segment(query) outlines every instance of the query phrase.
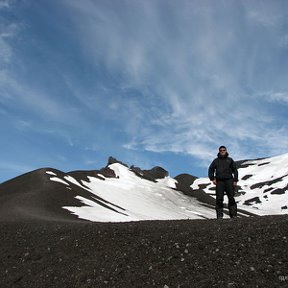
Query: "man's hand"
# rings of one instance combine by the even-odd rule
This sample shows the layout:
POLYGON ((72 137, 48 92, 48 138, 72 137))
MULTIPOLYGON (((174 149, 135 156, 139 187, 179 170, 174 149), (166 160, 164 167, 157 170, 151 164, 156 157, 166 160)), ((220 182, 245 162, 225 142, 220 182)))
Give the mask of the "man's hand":
POLYGON ((215 178, 212 182, 215 186, 217 182, 215 178))
POLYGON ((237 186, 237 182, 234 181, 233 184, 235 186, 237 186))

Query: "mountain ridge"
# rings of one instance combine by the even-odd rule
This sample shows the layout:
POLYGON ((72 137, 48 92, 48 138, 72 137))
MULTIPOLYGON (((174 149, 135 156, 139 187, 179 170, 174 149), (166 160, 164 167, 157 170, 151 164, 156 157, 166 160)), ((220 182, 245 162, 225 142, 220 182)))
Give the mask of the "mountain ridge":
MULTIPOLYGON (((135 203, 130 203, 130 213, 134 215, 129 218, 128 221, 150 219, 148 210, 153 206, 155 220, 159 214, 164 219, 170 219, 170 210, 176 210, 179 212, 171 212, 177 218, 183 219, 188 218, 190 214, 194 217, 207 217, 202 212, 203 216, 193 216, 193 211, 178 205, 174 204, 175 200, 178 203, 189 200, 194 206, 189 196, 182 197, 181 194, 176 195, 181 189, 175 185, 177 181, 168 176, 168 171, 161 167, 157 166, 147 170, 142 170, 141 168, 133 166, 129 167, 125 164, 110 156, 107 165, 99 170, 77 170, 65 172, 49 167, 37 169, 4 182, 0 186, 0 216, 7 221, 15 218, 15 222, 19 218, 28 220, 43 219, 55 220, 74 221, 79 219, 76 213, 70 210, 76 210, 81 207, 88 209, 92 205, 97 210, 104 210, 103 214, 112 212, 117 216, 112 216, 105 221, 112 221, 116 217, 116 221, 127 216, 124 201, 115 200, 113 196, 119 188, 118 186, 124 185, 122 188, 120 198, 126 197, 125 193, 129 193, 135 203), (108 189, 110 194, 110 199, 100 193, 94 193, 93 188, 89 187, 90 180, 96 182, 100 189, 108 189), (142 196, 146 197, 146 207, 139 215, 140 206, 135 210, 133 206, 139 206, 142 200, 142 196), (137 195, 132 191, 126 191, 125 185, 132 185, 132 189, 140 190, 137 195), (126 175, 118 175, 117 170, 126 175), (148 198, 153 198, 152 203, 148 198), (164 204, 166 199, 168 204, 164 204), (161 209, 164 209, 161 215, 161 209), (106 188, 107 184, 110 188, 106 188)), ((104 216, 100 213, 100 222, 104 216)), ((82 220, 89 220, 82 216, 82 220)), ((126 200, 129 202, 129 196, 126 200)))
MULTIPOLYGON (((109 157, 106 166, 97 170, 77 170, 65 172, 52 168, 40 168, 16 177, 0 184, 0 216, 6 220, 15 218, 30 219, 50 219, 68 221, 132 221, 160 219, 185 219, 214 218, 215 188, 208 178, 201 178, 188 174, 180 174, 171 179, 167 170, 159 166, 146 170, 133 166, 129 166, 113 157, 109 157)), ((252 160, 237 161, 240 179, 236 193, 240 216, 257 215, 282 214, 287 211, 287 203, 283 202, 280 212, 272 202, 276 200, 275 195, 281 200, 287 194, 288 186, 288 169, 287 165, 278 170, 277 165, 285 163, 288 154, 283 154, 282 156, 252 160), (266 207, 266 212, 261 210, 264 200, 272 203, 266 207), (266 168, 271 175, 261 177, 267 172, 266 168)))

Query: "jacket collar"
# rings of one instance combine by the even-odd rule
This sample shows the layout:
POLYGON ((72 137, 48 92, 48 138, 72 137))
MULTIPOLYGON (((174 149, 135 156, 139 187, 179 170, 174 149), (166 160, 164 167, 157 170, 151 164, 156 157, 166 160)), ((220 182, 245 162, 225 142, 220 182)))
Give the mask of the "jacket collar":
POLYGON ((218 158, 223 159, 227 158, 229 155, 229 154, 227 151, 226 154, 223 156, 220 155, 222 154, 218 153, 217 156, 218 158))

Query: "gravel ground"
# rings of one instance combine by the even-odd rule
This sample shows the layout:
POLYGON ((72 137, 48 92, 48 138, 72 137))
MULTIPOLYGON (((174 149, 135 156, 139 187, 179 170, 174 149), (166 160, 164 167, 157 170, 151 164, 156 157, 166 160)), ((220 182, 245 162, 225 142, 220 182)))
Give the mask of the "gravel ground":
POLYGON ((288 215, 218 220, 145 221, 141 222, 117 223, 89 223, 74 221, 66 222, 46 221, 0 222, 1 236, 1 244, 0 287, 105 287, 161 287, 165 288, 178 287, 288 287, 288 215))

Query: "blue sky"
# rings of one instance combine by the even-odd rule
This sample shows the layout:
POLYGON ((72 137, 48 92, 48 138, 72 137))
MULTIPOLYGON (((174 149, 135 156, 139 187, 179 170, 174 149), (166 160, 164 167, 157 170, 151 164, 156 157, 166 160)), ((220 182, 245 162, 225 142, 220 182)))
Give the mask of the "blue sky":
POLYGON ((126 163, 147 169, 157 165, 162 166, 173 176, 182 173, 188 173, 198 176, 206 176, 207 167, 216 155, 219 145, 226 145, 234 160, 272 156, 288 152, 288 64, 288 1, 194 0, 38 0, 0 0, 0 120, 1 139, 0 182, 41 167, 52 167, 65 171, 102 168, 106 164, 107 158, 111 155, 126 163))

